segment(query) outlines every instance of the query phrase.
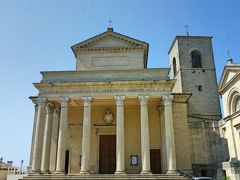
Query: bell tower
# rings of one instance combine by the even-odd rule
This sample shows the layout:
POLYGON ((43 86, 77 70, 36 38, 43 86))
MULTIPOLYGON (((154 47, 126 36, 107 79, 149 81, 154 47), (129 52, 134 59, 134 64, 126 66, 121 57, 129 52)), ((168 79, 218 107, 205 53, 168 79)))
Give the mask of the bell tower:
POLYGON ((195 175, 213 176, 216 169, 218 157, 216 155, 216 140, 214 139, 217 135, 215 127, 216 122, 221 119, 221 115, 219 99, 217 91, 217 83, 213 52, 212 43, 212 37, 208 36, 176 36, 170 48, 169 53, 171 68, 171 75, 176 81, 173 91, 175 93, 180 93, 191 92, 192 95, 188 102, 188 121, 190 136, 190 143, 192 146, 192 168, 195 175))

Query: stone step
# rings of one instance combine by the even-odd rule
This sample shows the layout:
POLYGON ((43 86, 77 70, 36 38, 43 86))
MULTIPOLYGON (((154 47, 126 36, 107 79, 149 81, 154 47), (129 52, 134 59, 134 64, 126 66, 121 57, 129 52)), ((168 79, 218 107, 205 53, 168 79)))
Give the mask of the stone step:
POLYGON ((188 178, 181 176, 177 174, 173 175, 160 174, 146 175, 133 174, 121 175, 117 175, 107 174, 105 175, 32 175, 24 177, 20 180, 86 180, 128 180, 126 179, 135 180, 140 180, 138 179, 147 180, 188 180, 188 178))

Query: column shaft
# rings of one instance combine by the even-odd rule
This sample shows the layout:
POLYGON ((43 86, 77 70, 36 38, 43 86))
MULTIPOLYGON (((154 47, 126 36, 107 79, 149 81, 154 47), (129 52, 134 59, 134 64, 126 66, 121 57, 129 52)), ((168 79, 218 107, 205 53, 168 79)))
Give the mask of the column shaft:
POLYGON ((165 133, 166 151, 166 160, 167 165, 166 170, 168 174, 172 173, 176 173, 176 156, 175 149, 174 130, 173 124, 172 109, 172 102, 173 96, 171 95, 167 96, 163 96, 164 106, 165 125, 165 133))
POLYGON ((41 163, 42 154, 43 140, 43 135, 44 125, 46 106, 46 98, 39 98, 38 101, 38 111, 36 124, 35 135, 33 151, 32 164, 32 168, 31 173, 34 174, 38 174, 40 173, 41 163))
POLYGON ((34 120, 32 134, 31 149, 30 155, 29 166, 30 171, 32 168, 32 164, 33 152, 35 137, 36 127, 38 112, 38 105, 37 98, 32 98, 34 99, 31 99, 34 104, 35 104, 34 107, 34 120))
POLYGON ((117 96, 115 97, 116 101, 117 108, 116 127, 116 170, 115 174, 125 174, 125 155, 124 138, 124 104, 125 96, 117 96))
POLYGON ((51 142, 50 161, 50 165, 49 165, 50 167, 49 168, 50 172, 54 172, 56 169, 57 154, 58 138, 59 131, 60 117, 60 108, 56 108, 54 109, 53 118, 52 129, 51 142))
POLYGON ((90 152, 90 145, 91 127, 91 105, 92 97, 83 97, 84 105, 84 109, 83 126, 82 144, 82 150, 81 167, 80 174, 89 174, 89 170, 90 152))
POLYGON ((42 161, 41 168, 41 172, 45 174, 50 172, 49 170, 50 154, 51 138, 52 130, 53 112, 53 105, 49 104, 47 106, 46 120, 45 125, 44 135, 43 146, 42 161))
POLYGON ((139 96, 139 98, 141 106, 140 110, 141 112, 141 145, 142 163, 142 169, 141 174, 149 174, 151 173, 150 164, 150 153, 149 136, 149 132, 148 115, 148 102, 149 96, 139 96))
POLYGON ((160 115, 161 133, 161 169, 162 173, 166 173, 166 168, 167 170, 166 166, 167 162, 166 164, 166 142, 165 127, 165 120, 163 114, 164 116, 164 112, 163 109, 164 109, 161 105, 159 108, 160 115))
POLYGON ((60 97, 61 103, 61 109, 60 118, 59 131, 58 140, 57 153, 56 170, 55 174, 64 174, 65 172, 65 156, 66 148, 67 132, 67 128, 68 112, 68 108, 69 98, 67 97, 62 97, 61 99, 60 97))

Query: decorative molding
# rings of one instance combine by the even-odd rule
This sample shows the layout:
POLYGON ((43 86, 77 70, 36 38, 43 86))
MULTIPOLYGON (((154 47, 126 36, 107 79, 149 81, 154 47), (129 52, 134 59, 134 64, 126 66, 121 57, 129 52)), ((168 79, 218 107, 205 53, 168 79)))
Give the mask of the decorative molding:
POLYGON ((53 114, 54 110, 54 105, 52 103, 48 103, 46 107, 46 114, 51 114, 49 113, 53 114))
POLYGON ((237 124, 233 126, 235 127, 237 131, 240 131, 240 123, 237 124))
POLYGON ((116 104, 118 106, 123 106, 124 104, 125 96, 115 96, 116 104))
POLYGON ((141 106, 147 106, 148 104, 149 96, 139 96, 139 98, 141 106))
POLYGON ((91 102, 93 98, 91 97, 82 97, 82 99, 84 103, 84 107, 88 107, 91 106, 91 102))
POLYGON ((135 46, 131 47, 98 47, 82 48, 76 48, 76 52, 86 52, 99 51, 97 52, 101 51, 100 52, 102 51, 107 52, 118 51, 135 50, 144 49, 145 51, 145 47, 141 46, 135 46))
POLYGON ((112 124, 113 122, 113 114, 109 108, 108 110, 106 110, 104 117, 104 121, 108 124, 112 124))
POLYGON ((59 107, 55 107, 54 110, 54 114, 58 116, 59 118, 60 116, 60 112, 61 112, 59 107))
POLYGON ((172 95, 164 95, 163 98, 164 106, 167 105, 172 105, 172 101, 174 96, 172 95))
POLYGON ((93 89, 95 90, 107 88, 109 87, 117 89, 123 88, 126 89, 141 89, 145 88, 154 89, 164 89, 168 88, 169 89, 173 86, 175 81, 157 80, 155 81, 151 80, 143 81, 139 81, 135 80, 137 81, 114 81, 94 82, 70 82, 72 81, 66 82, 59 82, 47 83, 49 82, 34 83, 35 87, 39 89, 47 88, 51 89, 52 88, 64 88, 74 90, 86 90, 93 89), (133 88, 128 88, 131 87, 133 88))

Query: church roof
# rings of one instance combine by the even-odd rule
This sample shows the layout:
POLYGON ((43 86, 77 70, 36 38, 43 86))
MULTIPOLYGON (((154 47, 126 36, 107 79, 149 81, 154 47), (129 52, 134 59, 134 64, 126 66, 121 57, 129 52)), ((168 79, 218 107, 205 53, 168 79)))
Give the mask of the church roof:
POLYGON ((108 28, 107 31, 81 42, 74 45, 71 48, 76 57, 77 53, 81 51, 87 52, 86 51, 111 50, 134 50, 143 49, 144 51, 144 66, 147 67, 148 52, 149 44, 143 41, 138 40, 130 37, 113 31, 113 28, 108 28), (108 39, 110 38, 115 40, 120 43, 117 43, 113 46, 107 46, 103 47, 101 46, 97 46, 97 43, 108 39))
POLYGON ((237 77, 240 77, 240 64, 229 64, 225 66, 220 80, 219 87, 219 93, 222 94, 222 93, 225 89, 230 84, 236 80, 237 80, 237 77))

